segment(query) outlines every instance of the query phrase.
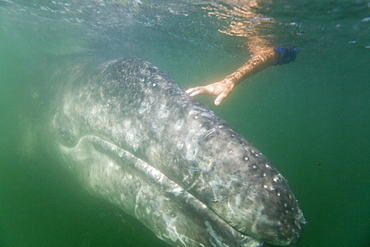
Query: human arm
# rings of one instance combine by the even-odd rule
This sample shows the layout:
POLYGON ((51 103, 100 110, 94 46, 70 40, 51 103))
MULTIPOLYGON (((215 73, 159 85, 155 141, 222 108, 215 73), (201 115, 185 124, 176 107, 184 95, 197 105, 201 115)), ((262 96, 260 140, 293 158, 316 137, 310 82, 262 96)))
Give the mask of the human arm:
POLYGON ((191 96, 205 94, 217 96, 214 102, 216 106, 220 105, 223 100, 228 96, 235 86, 244 80, 261 71, 273 65, 285 64, 295 60, 298 50, 290 48, 285 48, 280 47, 276 48, 267 48, 262 50, 250 59, 238 69, 234 72, 221 81, 204 86, 197 87, 188 89, 186 92, 191 96))

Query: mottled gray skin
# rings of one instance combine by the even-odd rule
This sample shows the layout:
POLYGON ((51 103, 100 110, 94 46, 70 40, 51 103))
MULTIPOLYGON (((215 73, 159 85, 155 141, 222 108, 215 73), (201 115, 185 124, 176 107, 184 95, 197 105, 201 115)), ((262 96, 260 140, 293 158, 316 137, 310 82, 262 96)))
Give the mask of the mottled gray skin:
POLYGON ((260 246, 265 242, 280 245, 294 244, 300 236, 304 219, 296 200, 285 179, 256 148, 252 146, 223 120, 196 100, 191 98, 171 79, 148 62, 135 58, 110 61, 98 68, 96 73, 84 82, 74 82, 64 92, 52 122, 52 131, 56 133, 57 145, 72 172, 76 174, 86 188, 92 192, 107 199, 138 219, 153 231, 157 236, 173 246, 260 246))

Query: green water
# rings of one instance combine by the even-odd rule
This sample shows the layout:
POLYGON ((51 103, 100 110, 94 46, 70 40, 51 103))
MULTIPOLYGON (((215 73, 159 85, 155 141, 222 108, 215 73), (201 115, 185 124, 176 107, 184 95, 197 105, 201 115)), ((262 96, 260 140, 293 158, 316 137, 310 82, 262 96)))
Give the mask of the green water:
MULTIPOLYGON (((246 61, 249 55, 247 45, 248 37, 227 35, 217 30, 225 30, 229 22, 207 14, 211 4, 190 4, 186 1, 145 1, 141 4, 129 4, 125 1, 91 1, 0 1, 0 163, 0 246, 167 246, 137 221, 109 204, 86 193, 70 174, 63 169, 61 161, 51 155, 47 131, 48 118, 56 89, 64 84, 70 70, 84 61, 104 61, 115 58, 137 56, 151 62, 170 75, 184 88, 220 80, 246 61)), ((288 181, 298 200, 308 222, 298 246, 313 247, 349 246, 360 247, 370 246, 370 24, 369 1, 262 1, 261 14, 275 18, 276 22, 263 27, 274 35, 277 44, 295 46, 301 50, 295 62, 287 65, 271 67, 240 84, 228 99, 219 107, 212 106, 212 98, 204 96, 198 97, 264 153, 288 181)))

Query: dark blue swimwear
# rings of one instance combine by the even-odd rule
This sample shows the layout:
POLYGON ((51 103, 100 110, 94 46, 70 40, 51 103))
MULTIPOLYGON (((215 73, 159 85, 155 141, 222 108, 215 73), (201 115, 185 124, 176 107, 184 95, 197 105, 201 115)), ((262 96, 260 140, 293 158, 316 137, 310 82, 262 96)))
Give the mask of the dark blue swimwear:
POLYGON ((276 64, 277 65, 287 64, 288 63, 295 60, 296 56, 296 54, 300 51, 294 48, 288 48, 278 47, 273 49, 275 50, 273 51, 277 52, 278 56, 278 60, 276 64))

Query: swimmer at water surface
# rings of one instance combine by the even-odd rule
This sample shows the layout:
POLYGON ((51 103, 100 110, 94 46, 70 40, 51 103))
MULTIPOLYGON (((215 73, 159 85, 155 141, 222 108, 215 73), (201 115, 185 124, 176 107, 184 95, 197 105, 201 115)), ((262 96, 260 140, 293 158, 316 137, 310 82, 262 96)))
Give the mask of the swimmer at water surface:
POLYGON ((217 107, 227 97, 236 85, 255 74, 273 65, 280 65, 288 63, 295 60, 298 50, 291 48, 275 47, 275 48, 262 38, 258 37, 251 37, 248 45, 252 55, 251 59, 249 60, 233 73, 227 76, 221 81, 204 86, 195 87, 187 90, 186 91, 189 96, 204 95, 211 95, 216 96, 214 103, 217 107))

